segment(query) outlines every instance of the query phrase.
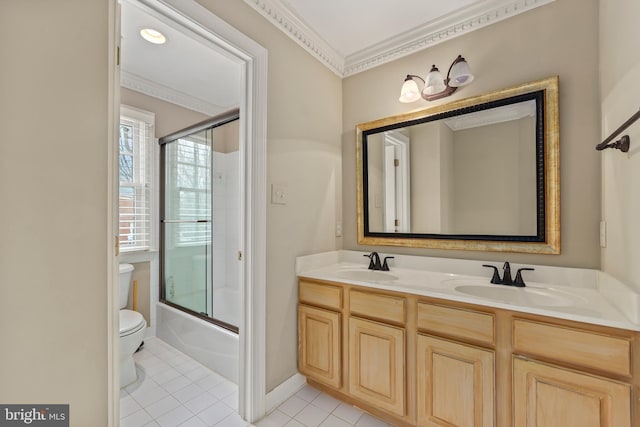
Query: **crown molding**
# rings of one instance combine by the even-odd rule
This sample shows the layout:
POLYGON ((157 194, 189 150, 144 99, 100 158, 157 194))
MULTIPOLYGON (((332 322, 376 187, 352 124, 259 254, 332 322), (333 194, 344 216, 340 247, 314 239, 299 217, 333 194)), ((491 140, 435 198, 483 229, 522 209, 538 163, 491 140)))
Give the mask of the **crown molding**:
POLYGON ((298 17, 280 0, 243 0, 320 61, 340 77, 346 77, 403 57, 459 36, 550 3, 556 0, 485 0, 474 5, 457 11, 391 38, 355 53, 344 57, 336 51, 298 17))
POLYGON ((463 9, 379 43, 349 56, 345 59, 344 76, 352 75, 414 53, 424 49, 528 11, 552 2, 556 0, 486 0, 473 6, 463 9))
POLYGON ((321 36, 312 29, 291 11, 284 3, 279 0, 243 0, 307 51, 315 57, 332 71, 340 77, 344 77, 344 56, 339 53, 323 40, 321 36))
POLYGON ((185 93, 163 85, 135 74, 122 70, 120 77, 120 85, 125 88, 145 94, 152 97, 156 98, 208 115, 213 116, 228 110, 233 107, 226 107, 210 103, 201 99, 192 96, 185 93))

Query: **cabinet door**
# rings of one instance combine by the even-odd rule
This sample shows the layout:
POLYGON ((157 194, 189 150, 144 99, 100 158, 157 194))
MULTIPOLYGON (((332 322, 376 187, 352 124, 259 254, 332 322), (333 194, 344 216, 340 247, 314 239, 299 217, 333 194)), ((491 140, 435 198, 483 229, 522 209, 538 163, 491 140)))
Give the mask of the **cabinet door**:
POLYGON ((417 376, 418 426, 426 426, 486 427, 494 425, 494 352, 476 347, 419 334, 417 341, 417 376))
POLYGON ((568 427, 630 427, 631 405, 629 385, 606 379, 514 357, 514 427, 526 427, 559 426, 568 427))
POLYGON ((301 373, 319 382, 340 389, 342 376, 341 365, 341 329, 340 314, 335 312, 303 305, 299 305, 299 369, 301 373))
POLYGON ((394 414, 401 416, 405 416, 405 333, 404 329, 358 318, 350 317, 349 322, 349 391, 352 396, 362 399, 372 406, 378 406, 394 414))

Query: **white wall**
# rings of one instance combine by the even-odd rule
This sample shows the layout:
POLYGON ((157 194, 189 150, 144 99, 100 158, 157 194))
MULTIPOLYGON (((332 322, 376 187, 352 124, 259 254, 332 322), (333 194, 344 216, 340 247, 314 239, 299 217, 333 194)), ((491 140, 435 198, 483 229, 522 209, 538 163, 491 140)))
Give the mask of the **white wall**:
POLYGON ((108 250, 112 250, 112 241, 108 236, 108 91, 109 2, 104 0, 73 0, 43 1, 3 0, 0 4, 0 25, 2 64, 0 71, 0 119, 2 126, 2 141, 0 145, 0 347, 0 403, 70 403, 71 427, 107 426, 108 351, 107 347, 108 279, 108 250))
MULTIPOLYGON (((602 217, 607 223, 607 247, 602 250, 602 269, 608 273, 640 290, 640 269, 638 265, 640 258, 640 155, 640 122, 637 122, 621 135, 628 134, 632 140, 629 153, 623 153, 618 150, 609 149, 601 153, 602 161, 602 217)), ((600 85, 602 124, 601 140, 607 137, 633 114, 638 111, 640 104, 640 50, 638 44, 640 37, 640 27, 637 21, 640 16, 640 3, 636 0, 600 0, 600 85)), ((592 145, 601 141, 593 141, 592 145)))
MULTIPOLYGON (((593 268, 600 267, 599 233, 600 207, 600 155, 592 149, 600 134, 600 112, 598 90, 598 0, 558 0, 535 9, 356 75, 346 78, 343 82, 343 176, 344 248, 348 249, 471 259, 506 260, 527 264, 541 264, 593 268), (355 128, 357 124, 453 101, 549 77, 560 76, 559 95, 562 254, 558 255, 543 255, 362 246, 357 245, 355 177, 355 128), (459 53, 466 58, 476 77, 472 84, 462 88, 450 97, 432 102, 420 101, 409 105, 398 102, 401 85, 407 73, 425 74, 431 64, 439 65, 441 70, 446 69, 459 53)), ((629 37, 630 51, 632 45, 638 38, 629 37)))

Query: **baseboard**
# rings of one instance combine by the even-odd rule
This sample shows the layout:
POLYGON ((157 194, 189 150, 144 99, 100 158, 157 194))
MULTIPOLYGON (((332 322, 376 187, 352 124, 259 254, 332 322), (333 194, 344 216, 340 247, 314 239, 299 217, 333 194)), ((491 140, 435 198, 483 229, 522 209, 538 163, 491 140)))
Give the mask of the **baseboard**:
POLYGON ((267 414, 284 402, 306 384, 306 377, 298 373, 296 373, 275 388, 266 395, 265 402, 266 412, 267 414))

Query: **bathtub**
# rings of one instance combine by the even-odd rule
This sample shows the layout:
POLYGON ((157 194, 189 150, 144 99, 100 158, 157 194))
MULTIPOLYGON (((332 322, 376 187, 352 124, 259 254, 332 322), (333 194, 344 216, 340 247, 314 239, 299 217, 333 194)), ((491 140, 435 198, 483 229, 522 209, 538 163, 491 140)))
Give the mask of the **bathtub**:
POLYGON ((181 351, 200 363, 238 385, 239 359, 239 335, 225 329, 176 309, 158 301, 156 306, 157 310, 156 315, 157 322, 156 335, 168 344, 181 351))

